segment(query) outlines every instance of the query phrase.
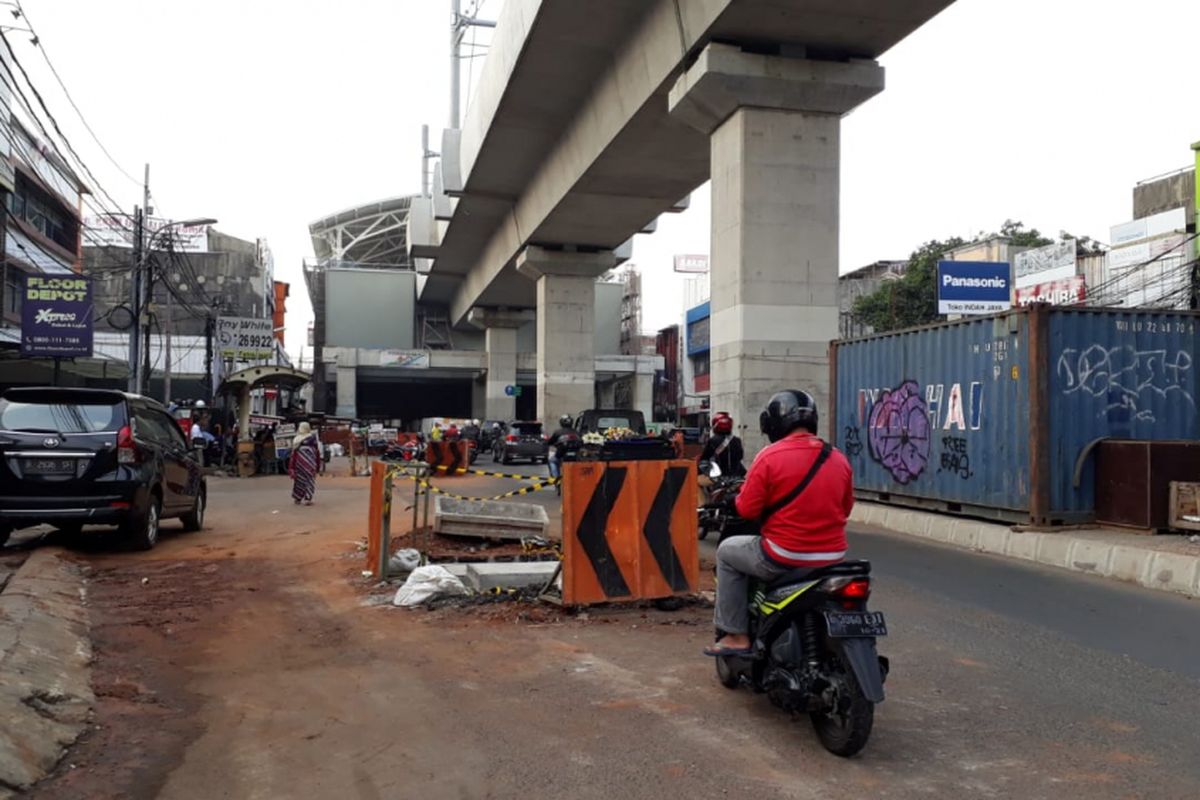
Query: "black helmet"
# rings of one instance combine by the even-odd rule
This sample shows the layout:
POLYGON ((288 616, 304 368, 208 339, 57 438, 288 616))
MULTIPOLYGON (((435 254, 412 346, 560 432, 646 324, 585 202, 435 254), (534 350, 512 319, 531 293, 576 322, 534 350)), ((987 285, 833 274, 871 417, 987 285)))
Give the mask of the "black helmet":
POLYGON ((571 426, 572 422, 572 419, 569 415, 565 414, 559 417, 559 422, 560 426, 566 428, 571 426))
POLYGON ((818 413, 816 401, 809 393, 801 390, 785 390, 773 395, 760 417, 760 429, 773 444, 801 426, 815 435, 818 427, 818 413))

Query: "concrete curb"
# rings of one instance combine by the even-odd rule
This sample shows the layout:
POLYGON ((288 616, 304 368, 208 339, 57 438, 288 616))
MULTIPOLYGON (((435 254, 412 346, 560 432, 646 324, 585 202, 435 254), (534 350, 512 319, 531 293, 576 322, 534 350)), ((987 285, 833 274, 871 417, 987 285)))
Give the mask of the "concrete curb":
POLYGON ((851 515, 851 521, 874 526, 967 549, 1135 583, 1146 588, 1176 593, 1192 597, 1200 597, 1200 557, 1160 551, 1128 544, 1117 544, 1072 536, 1070 532, 1053 533, 1017 532, 1006 526, 866 502, 856 504, 851 515))
POLYGON ((16 572, 0 595, 0 721, 0 798, 8 791, 24 791, 51 772, 87 725, 95 699, 90 682, 91 649, 84 583, 80 567, 62 557, 55 547, 36 550, 16 572))

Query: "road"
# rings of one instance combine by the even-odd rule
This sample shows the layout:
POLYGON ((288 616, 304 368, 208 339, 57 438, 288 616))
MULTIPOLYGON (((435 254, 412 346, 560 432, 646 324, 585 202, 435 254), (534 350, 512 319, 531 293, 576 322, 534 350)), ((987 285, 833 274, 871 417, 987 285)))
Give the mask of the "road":
MULTIPOLYGON (((541 606, 405 611, 369 603, 372 586, 361 578, 366 481, 322 477, 313 509, 292 506, 284 479, 214 480, 208 531, 170 535, 151 553, 120 552, 99 541, 76 550, 92 567, 89 591, 96 641, 97 728, 72 750, 58 774, 31 795, 36 798, 612 798, 751 796, 758 798, 872 797, 1185 798, 1200 797, 1200 677, 1200 604, 1162 594, 861 530, 852 534, 853 551, 874 561, 878 575, 872 605, 887 615, 892 635, 880 649, 893 659, 888 699, 878 710, 874 735, 861 757, 846 761, 823 752, 806 722, 793 722, 758 695, 721 689, 700 650, 710 637, 709 611, 692 607, 673 613, 642 609, 592 609, 582 618, 541 606)), ((481 477, 460 484, 468 494, 493 484, 481 477)))

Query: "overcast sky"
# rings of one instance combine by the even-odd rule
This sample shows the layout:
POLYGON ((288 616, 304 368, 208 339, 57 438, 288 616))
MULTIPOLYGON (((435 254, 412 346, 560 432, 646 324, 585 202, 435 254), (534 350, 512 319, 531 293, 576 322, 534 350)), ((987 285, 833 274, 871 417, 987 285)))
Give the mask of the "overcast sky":
MULTIPOLYGON (((299 352, 311 315, 299 265, 312 253, 306 225, 327 214, 376 199, 419 191, 420 124, 442 128, 447 118, 449 0, 209 0, 203 3, 150 0, 22 0, 48 54, 91 125, 120 165, 137 178, 148 160, 158 211, 173 218, 215 216, 221 230, 246 239, 266 237, 275 255, 277 278, 293 282, 287 333, 289 350, 299 352)), ((1006 218, 1020 219, 1053 235, 1062 229, 1107 241, 1108 226, 1131 218, 1131 187, 1139 180, 1192 164, 1191 142, 1200 140, 1200 104, 1195 101, 1196 55, 1187 45, 1200 29, 1200 3, 1154 0, 1137 3, 1081 3, 1076 0, 961 0, 884 56, 888 89, 847 118, 843 127, 841 271, 877 260, 905 257, 925 240, 997 229, 1006 218)), ((680 313, 678 277, 670 274, 672 254, 709 252, 709 203, 704 187, 687 213, 665 217, 655 235, 636 237, 634 261, 644 269, 646 329, 672 324, 680 313)), ((14 30, 7 35, 69 137, 101 182, 127 210, 140 201, 140 186, 119 173, 87 136, 26 35, 14 30)), ((485 0, 482 16, 494 18, 504 0, 485 0)))

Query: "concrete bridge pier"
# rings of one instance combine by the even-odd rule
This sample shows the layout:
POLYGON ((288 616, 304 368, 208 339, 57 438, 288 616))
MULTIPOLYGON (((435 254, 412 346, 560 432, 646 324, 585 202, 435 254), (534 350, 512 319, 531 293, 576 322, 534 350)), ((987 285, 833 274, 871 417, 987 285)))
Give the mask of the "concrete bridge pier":
POLYGON ((671 114, 710 136, 712 189, 711 296, 711 340, 712 410, 731 412, 750 453, 766 444, 758 432, 758 416, 771 394, 783 388, 802 388, 814 393, 823 412, 829 406, 828 344, 838 333, 837 280, 838 276, 840 117, 883 89, 884 71, 872 60, 823 61, 804 58, 802 48, 781 48, 783 55, 751 54, 731 45, 709 44, 670 92, 671 114))
POLYGON ((595 282, 598 277, 616 265, 616 257, 612 251, 582 252, 527 246, 517 258, 517 271, 536 282, 537 308, 537 346, 538 416, 547 426, 552 426, 560 415, 567 413, 573 415, 593 405, 595 396, 595 350, 594 346, 595 282))
POLYGON ((506 394, 506 387, 517 385, 517 329, 534 320, 534 312, 530 310, 507 310, 475 308, 470 311, 468 318, 471 323, 485 332, 485 345, 487 356, 487 369, 482 418, 496 420, 510 420, 516 418, 516 397, 506 394))

